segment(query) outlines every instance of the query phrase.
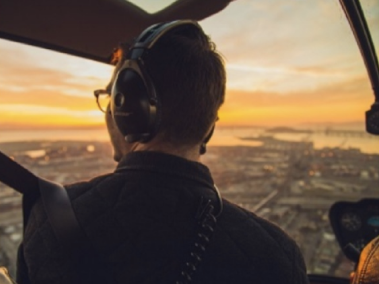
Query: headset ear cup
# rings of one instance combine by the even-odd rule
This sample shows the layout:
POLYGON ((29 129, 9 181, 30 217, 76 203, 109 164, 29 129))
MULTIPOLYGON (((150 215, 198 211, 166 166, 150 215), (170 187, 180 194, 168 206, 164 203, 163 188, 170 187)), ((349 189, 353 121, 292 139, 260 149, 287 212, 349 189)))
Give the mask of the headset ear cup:
POLYGON ((145 141, 150 138, 151 135, 156 111, 155 106, 150 105, 148 91, 144 82, 139 73, 135 70, 131 68, 124 68, 118 74, 112 90, 111 101, 111 113, 116 126, 128 142, 141 141, 145 141))
POLYGON ((168 32, 182 26, 193 27, 201 31, 201 28, 196 21, 189 20, 183 20, 166 23, 156 24, 146 29, 136 40, 134 44, 130 47, 123 65, 117 76, 112 89, 111 102, 111 113, 116 126, 128 142, 147 142, 153 138, 158 132, 161 122, 162 111, 161 102, 155 88, 154 84, 144 66, 147 58, 146 56, 157 41, 168 32))

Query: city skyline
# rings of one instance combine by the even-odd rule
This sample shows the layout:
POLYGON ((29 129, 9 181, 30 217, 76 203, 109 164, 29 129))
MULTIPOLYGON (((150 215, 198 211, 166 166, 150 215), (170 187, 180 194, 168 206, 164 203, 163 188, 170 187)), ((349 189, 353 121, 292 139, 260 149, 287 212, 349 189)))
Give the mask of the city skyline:
MULTIPOLYGON (((277 139, 262 139, 262 144, 256 147, 240 146, 224 147, 209 147, 202 160, 209 168, 222 196, 240 206, 278 225, 293 238, 300 248, 306 264, 308 273, 333 275, 339 277, 348 278, 349 273, 354 269, 354 263, 343 257, 342 252, 328 220, 328 209, 334 203, 342 200, 356 203, 363 198, 373 198, 372 204, 377 200, 377 187, 379 176, 378 166, 379 154, 366 154, 356 149, 326 148, 316 149, 314 143, 308 141, 294 142, 277 139)), ((87 180, 102 174, 114 171, 116 164, 113 160, 111 146, 108 142, 90 141, 39 141, 25 142, 15 143, 0 143, 2 150, 34 173, 52 181, 68 184, 81 180, 87 180)), ((0 265, 6 265, 14 276, 15 270, 17 248, 22 236, 21 196, 0 182, 0 265)), ((359 249, 379 232, 374 226, 362 226, 359 231, 342 231, 352 242, 359 249), (365 237, 364 244, 360 238, 363 234, 365 237)), ((379 205, 374 208, 366 205, 356 212, 363 222, 379 213, 379 205)))

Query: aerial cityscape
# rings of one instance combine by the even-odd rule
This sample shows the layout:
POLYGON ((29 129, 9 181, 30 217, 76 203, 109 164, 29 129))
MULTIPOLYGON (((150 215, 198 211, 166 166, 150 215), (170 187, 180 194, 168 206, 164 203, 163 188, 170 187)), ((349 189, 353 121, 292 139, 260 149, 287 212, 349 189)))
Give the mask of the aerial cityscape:
MULTIPOLYGON (((372 82, 373 76, 366 69, 374 59, 362 59, 353 26, 342 1, 305 0, 291 1, 237 1, 225 0, 218 3, 232 3, 210 17, 202 17, 200 24, 223 59, 227 77, 225 101, 219 112, 216 130, 201 161, 209 167, 222 197, 277 225, 297 243, 303 255, 308 273, 329 275, 348 279, 356 264, 346 257, 339 244, 340 239, 330 224, 330 207, 338 201, 357 202, 366 198, 376 199, 377 206, 369 224, 367 219, 355 219, 349 215, 341 215, 349 227, 358 227, 357 231, 370 227, 375 235, 379 235, 379 137, 364 133, 364 114, 374 103, 372 82)), ((100 35, 122 35, 113 44, 132 42, 132 37, 126 37, 134 29, 134 25, 117 25, 108 32, 106 28, 109 19, 121 21, 121 17, 110 17, 111 12, 95 18, 102 28, 97 28, 87 20, 91 9, 79 9, 81 27, 75 28, 72 12, 69 18, 55 5, 58 17, 49 12, 48 17, 37 17, 30 9, 20 9, 19 13, 2 13, 0 29, 0 113, 0 150, 40 177, 63 184, 71 184, 111 172, 116 168, 103 114, 97 107, 102 105, 102 100, 93 96, 93 90, 107 86, 114 68, 105 57, 111 54, 113 46, 105 47, 109 42, 100 35), (89 55, 92 48, 101 50, 103 45, 104 56, 89 55), (64 19, 56 31, 53 22, 59 18, 64 19), (85 37, 73 35, 69 30, 85 33, 85 37), (35 34, 33 26, 40 20, 45 23, 37 26, 35 34), (91 44, 90 34, 99 33, 91 44), (81 29, 88 24, 92 29, 81 29)), ((17 250, 23 238, 22 195, 0 182, 0 266, 6 266, 14 279, 16 274, 17 250)), ((379 1, 365 0, 353 5, 363 12, 370 32, 365 34, 375 46, 370 54, 379 55, 379 1)), ((148 13, 146 19, 156 19, 165 7, 180 2, 206 3, 213 1, 127 0, 148 13)), ((366 235, 357 237, 351 244, 354 251, 359 252, 369 240, 366 235)), ((187 72, 186 77, 196 82, 196 72, 187 72)), ((182 83, 167 76, 166 81, 177 85, 182 83)), ((36 12, 49 11, 46 7, 36 12)), ((196 9, 203 13, 207 9, 196 9)), ((2 1, 11 5, 12 1, 2 1)), ((0 165, 0 173, 5 169, 0 165)))
MULTIPOLYGON (((326 147, 316 150, 312 141, 285 141, 266 136, 252 138, 241 136, 241 140, 256 140, 260 142, 259 146, 211 146, 202 160, 211 170, 215 181, 223 197, 278 225, 292 237, 300 247, 307 265, 308 273, 335 275, 341 277, 347 277, 355 265, 344 256, 336 240, 328 219, 328 210, 335 201, 357 201, 363 198, 378 198, 379 168, 379 154, 366 154, 355 148, 334 148, 326 147)), ((0 143, 0 150, 36 174, 47 179, 65 184, 89 179, 98 175, 113 171, 116 165, 112 158, 111 144, 104 142, 66 141, 32 141, 30 142, 14 142, 0 143)), ((15 275, 15 269, 17 249, 22 237, 21 195, 0 182, 0 266, 7 266, 11 274, 15 275)))

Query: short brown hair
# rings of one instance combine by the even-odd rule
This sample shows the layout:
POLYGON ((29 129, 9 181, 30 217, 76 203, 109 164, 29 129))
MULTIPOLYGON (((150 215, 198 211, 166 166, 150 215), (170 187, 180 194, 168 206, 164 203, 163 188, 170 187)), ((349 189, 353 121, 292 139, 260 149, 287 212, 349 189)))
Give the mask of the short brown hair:
MULTIPOLYGON (((166 141, 174 145, 195 145, 200 143, 216 120, 218 110, 224 101, 225 93, 226 77, 223 59, 216 51, 215 46, 210 40, 208 36, 198 29, 184 26, 170 31, 157 41, 148 54, 145 60, 146 69, 154 83, 159 98, 161 102, 161 119, 158 133, 166 141)), ((128 49, 124 46, 114 54, 120 58, 118 66, 122 64, 127 53, 128 49)))

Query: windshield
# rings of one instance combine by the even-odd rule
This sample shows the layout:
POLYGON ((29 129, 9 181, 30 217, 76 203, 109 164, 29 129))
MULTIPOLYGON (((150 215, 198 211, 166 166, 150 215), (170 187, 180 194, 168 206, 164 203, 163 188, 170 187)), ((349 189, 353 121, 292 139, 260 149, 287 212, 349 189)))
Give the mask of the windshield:
POLYGON ((374 45, 377 56, 378 56, 379 46, 379 7, 377 1, 373 0, 367 0, 365 1, 361 1, 361 5, 367 22, 374 45))
MULTIPOLYGON (((379 176, 379 139, 364 132, 364 113, 373 102, 373 96, 366 70, 348 23, 338 1, 320 0, 294 1, 234 1, 226 10, 200 23, 224 56, 228 76, 226 101, 219 115, 220 119, 207 153, 201 161, 211 168, 216 183, 224 197, 277 224, 293 238, 301 248, 309 273, 328 274, 347 278, 354 264, 343 256, 328 221, 328 209, 337 200, 356 201, 364 197, 377 197, 379 176)), ((112 70, 111 66, 59 53, 7 41, 0 39, 0 114, 0 149, 40 176, 65 184, 91 178, 113 170, 115 166, 102 113, 98 110, 92 94, 94 89, 102 88, 108 83, 112 70)), ((17 247, 22 235, 21 196, 0 183, 0 265, 6 265, 13 274, 17 247)), ((377 50, 379 45, 379 8, 376 1, 363 0, 363 5, 377 50)))

